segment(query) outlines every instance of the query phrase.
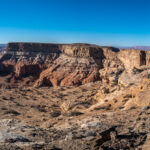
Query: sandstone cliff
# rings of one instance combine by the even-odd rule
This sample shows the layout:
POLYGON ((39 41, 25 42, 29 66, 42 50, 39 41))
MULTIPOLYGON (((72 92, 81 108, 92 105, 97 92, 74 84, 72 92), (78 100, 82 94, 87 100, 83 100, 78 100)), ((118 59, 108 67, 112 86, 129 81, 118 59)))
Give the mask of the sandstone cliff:
POLYGON ((6 50, 0 53, 0 78, 7 77, 7 84, 21 83, 19 85, 49 86, 63 86, 80 85, 85 83, 92 82, 100 80, 109 80, 114 82, 118 82, 118 79, 122 72, 126 70, 128 72, 135 67, 137 68, 144 65, 149 65, 150 61, 150 52, 145 52, 145 51, 125 49, 120 51, 119 49, 111 47, 101 47, 96 45, 84 44, 53 44, 31 43, 8 43, 6 50), (114 74, 111 77, 110 74, 114 74), (109 79, 107 78, 109 75, 109 79))

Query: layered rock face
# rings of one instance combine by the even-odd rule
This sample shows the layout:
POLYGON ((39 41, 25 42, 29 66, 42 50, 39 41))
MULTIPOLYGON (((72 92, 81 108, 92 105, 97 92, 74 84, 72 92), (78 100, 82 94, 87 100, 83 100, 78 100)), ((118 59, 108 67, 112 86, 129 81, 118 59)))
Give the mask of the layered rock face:
POLYGON ((126 69, 129 69, 134 67, 138 67, 144 65, 148 64, 147 63, 146 52, 144 51, 132 49, 128 50, 130 49, 125 49, 121 51, 120 52, 118 56, 121 61, 125 64, 126 69))
POLYGON ((1 77, 7 77, 7 81, 13 84, 17 82, 23 83, 19 85, 31 85, 39 87, 40 86, 65 86, 80 85, 85 83, 92 82, 105 79, 105 80, 116 81, 120 75, 124 70, 128 71, 135 67, 146 65, 150 63, 150 53, 148 52, 137 50, 120 50, 116 48, 110 47, 101 47, 96 45, 84 44, 53 44, 31 43, 8 43, 6 50, 0 53, 0 69, 1 77), (110 74, 115 74, 111 77, 110 74), (109 79, 106 78, 109 76, 109 79))

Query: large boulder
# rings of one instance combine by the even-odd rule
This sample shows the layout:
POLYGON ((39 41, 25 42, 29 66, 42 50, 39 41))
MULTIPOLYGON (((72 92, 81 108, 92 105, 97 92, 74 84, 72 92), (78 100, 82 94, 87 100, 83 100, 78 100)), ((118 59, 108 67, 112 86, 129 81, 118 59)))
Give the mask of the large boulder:
POLYGON ((139 92, 137 95, 137 97, 135 101, 138 106, 148 106, 150 103, 150 90, 146 90, 139 92))

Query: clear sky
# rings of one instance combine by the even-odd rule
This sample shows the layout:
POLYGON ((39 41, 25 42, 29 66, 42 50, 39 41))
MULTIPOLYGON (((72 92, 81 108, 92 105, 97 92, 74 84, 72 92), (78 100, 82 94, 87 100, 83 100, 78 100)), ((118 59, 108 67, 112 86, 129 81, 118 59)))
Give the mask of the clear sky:
POLYGON ((0 43, 15 42, 15 41, 34 42, 46 42, 65 43, 80 42, 93 43, 101 45, 124 46, 136 46, 140 45, 144 46, 150 46, 150 0, 0 0, 0 43))

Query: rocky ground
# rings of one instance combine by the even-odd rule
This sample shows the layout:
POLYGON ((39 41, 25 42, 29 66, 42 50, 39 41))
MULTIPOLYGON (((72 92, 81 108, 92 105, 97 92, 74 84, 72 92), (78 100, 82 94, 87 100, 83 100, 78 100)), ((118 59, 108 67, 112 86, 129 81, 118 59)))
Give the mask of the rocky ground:
POLYGON ((91 150, 104 149, 149 149, 150 123, 150 105, 146 103, 150 101, 148 96, 150 92, 143 95, 149 99, 140 99, 141 102, 138 101, 139 96, 150 89, 150 80, 145 78, 136 86, 131 84, 126 87, 119 85, 107 85, 107 87, 100 81, 94 83, 90 83, 77 87, 45 87, 41 88, 27 87, 7 89, 1 88, 0 91, 0 118, 1 116, 0 125, 0 149, 25 149, 29 149, 64 150, 76 150, 80 149, 84 150, 87 149, 91 150), (107 94, 108 97, 104 99, 103 96, 107 94), (129 89, 134 89, 133 91, 129 89), (117 91, 118 97, 116 94, 117 91))

